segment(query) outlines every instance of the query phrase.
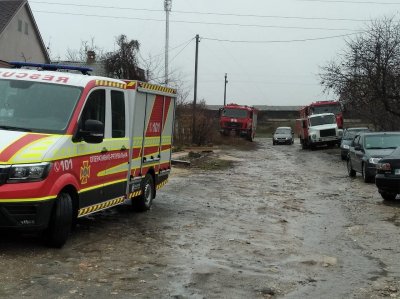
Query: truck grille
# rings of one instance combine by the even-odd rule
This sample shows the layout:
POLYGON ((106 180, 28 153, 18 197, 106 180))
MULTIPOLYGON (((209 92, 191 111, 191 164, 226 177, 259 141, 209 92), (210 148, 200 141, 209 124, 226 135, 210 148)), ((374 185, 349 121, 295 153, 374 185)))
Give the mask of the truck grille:
POLYGON ((327 129, 325 130, 321 130, 320 133, 320 137, 323 137, 336 136, 336 130, 334 129, 327 129))
POLYGON ((226 127, 231 128, 241 128, 241 123, 235 122, 227 122, 225 123, 226 127))

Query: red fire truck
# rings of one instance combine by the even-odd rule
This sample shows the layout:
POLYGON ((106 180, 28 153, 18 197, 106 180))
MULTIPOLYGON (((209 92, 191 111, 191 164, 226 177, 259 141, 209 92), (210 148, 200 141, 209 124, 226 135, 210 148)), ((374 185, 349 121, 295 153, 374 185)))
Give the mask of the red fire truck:
POLYGON ((343 118, 341 106, 339 102, 335 101, 318 101, 310 104, 300 109, 300 118, 304 119, 311 115, 318 114, 329 113, 333 113, 336 117, 336 121, 339 129, 343 129, 343 118))
POLYGON ((246 138, 250 141, 254 140, 257 123, 257 111, 254 107, 238 105, 232 103, 227 105, 220 109, 220 133, 224 135, 228 135, 232 133, 246 138))

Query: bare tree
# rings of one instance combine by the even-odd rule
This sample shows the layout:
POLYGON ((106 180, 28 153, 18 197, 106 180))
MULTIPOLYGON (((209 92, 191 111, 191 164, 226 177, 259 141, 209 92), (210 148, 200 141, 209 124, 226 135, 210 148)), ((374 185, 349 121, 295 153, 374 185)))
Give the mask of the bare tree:
POLYGON ((100 59, 104 56, 104 50, 95 44, 95 38, 93 37, 89 40, 91 41, 86 41, 82 40, 81 43, 79 50, 67 48, 66 59, 69 61, 77 61, 82 62, 87 60, 87 55, 88 51, 93 51, 95 52, 97 57, 100 59))
POLYGON ((339 99, 346 109, 350 111, 356 111, 372 122, 378 129, 391 130, 398 130, 400 122, 400 23, 392 17, 372 21, 365 30, 354 38, 347 41, 347 48, 339 57, 339 61, 332 61, 326 66, 322 68, 323 72, 320 76, 322 80, 321 83, 327 92, 332 91, 339 96, 339 99))

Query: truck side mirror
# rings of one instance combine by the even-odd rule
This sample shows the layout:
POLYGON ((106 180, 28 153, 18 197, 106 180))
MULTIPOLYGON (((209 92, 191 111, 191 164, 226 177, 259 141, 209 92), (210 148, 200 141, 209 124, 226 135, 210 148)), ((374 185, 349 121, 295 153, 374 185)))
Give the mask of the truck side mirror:
POLYGON ((101 121, 90 119, 89 119, 85 121, 85 123, 84 130, 80 130, 79 132, 79 136, 82 137, 85 142, 90 143, 100 143, 103 141, 104 137, 104 125, 101 121))

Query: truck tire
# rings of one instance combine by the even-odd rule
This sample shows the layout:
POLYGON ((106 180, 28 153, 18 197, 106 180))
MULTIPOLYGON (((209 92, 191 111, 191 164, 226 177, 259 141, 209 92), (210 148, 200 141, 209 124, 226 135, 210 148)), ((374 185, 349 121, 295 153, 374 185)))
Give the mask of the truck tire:
POLYGON ((347 166, 348 176, 350 177, 354 177, 356 176, 356 172, 352 167, 351 161, 349 158, 347 161, 347 166))
POLYGON ((143 180, 141 185, 141 189, 142 193, 138 198, 134 198, 132 202, 133 207, 135 211, 142 212, 149 210, 151 208, 153 200, 155 196, 155 190, 154 181, 152 175, 148 173, 143 180))
POLYGON ((396 195, 395 193, 391 193, 385 192, 381 191, 383 192, 380 192, 381 197, 385 200, 388 201, 394 201, 396 199, 396 195))
POLYGON ((49 223, 48 227, 45 232, 46 241, 49 247, 61 248, 66 242, 69 236, 71 230, 72 222, 72 217, 73 213, 72 208, 72 200, 70 194, 62 192, 57 196, 49 223))
POLYGON ((303 150, 306 149, 307 149, 307 144, 306 146, 305 140, 300 138, 300 142, 303 150))
POLYGON ((247 136, 247 140, 251 142, 253 141, 253 135, 252 131, 249 131, 247 136))
POLYGON ((362 170, 362 176, 365 183, 371 183, 373 181, 374 177, 368 175, 366 169, 366 163, 363 163, 362 170))

